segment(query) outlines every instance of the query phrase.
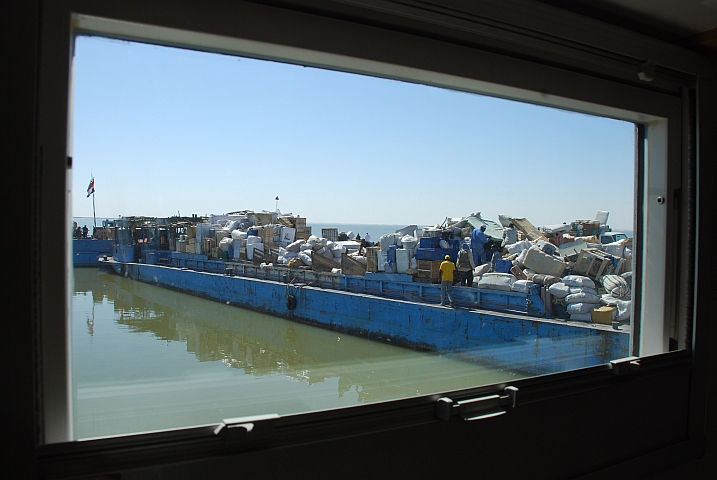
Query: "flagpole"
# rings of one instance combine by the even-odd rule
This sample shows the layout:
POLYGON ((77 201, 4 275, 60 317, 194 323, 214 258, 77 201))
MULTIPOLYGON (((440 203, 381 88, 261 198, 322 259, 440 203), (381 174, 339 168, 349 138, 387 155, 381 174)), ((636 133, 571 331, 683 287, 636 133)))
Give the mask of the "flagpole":
MULTIPOLYGON (((93 225, 96 229, 96 219, 95 200, 95 195, 94 191, 92 195, 93 199, 93 225)), ((93 235, 94 233, 94 228, 93 230, 93 235)))

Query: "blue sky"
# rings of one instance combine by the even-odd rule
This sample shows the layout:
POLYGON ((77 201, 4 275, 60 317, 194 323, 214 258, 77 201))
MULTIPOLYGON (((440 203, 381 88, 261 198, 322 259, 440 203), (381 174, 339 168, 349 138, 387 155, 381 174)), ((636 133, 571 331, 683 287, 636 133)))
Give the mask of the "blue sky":
POLYGON ((634 126, 630 123, 472 94, 390 80, 278 63, 92 37, 77 38, 74 65, 72 216, 92 216, 92 200, 85 195, 91 175, 95 177, 97 217, 216 214, 245 209, 274 210, 278 195, 280 210, 308 217, 308 223, 432 224, 478 211, 496 221, 498 214, 527 218, 536 226, 593 218, 597 210, 609 210, 611 227, 632 230, 634 174, 634 126))

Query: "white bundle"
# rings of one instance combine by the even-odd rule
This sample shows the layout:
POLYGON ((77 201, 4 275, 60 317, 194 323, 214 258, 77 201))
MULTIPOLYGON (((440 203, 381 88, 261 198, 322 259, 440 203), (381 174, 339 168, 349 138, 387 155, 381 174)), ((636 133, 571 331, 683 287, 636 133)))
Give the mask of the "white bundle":
POLYGON ((228 251, 229 244, 230 245, 232 245, 234 240, 230 237, 225 237, 220 241, 219 246, 220 250, 225 252, 228 251))
POLYGON ((365 256, 361 256, 357 255, 356 256, 352 256, 353 259, 364 265, 368 264, 367 263, 367 260, 365 256))
POLYGON ((509 254, 520 253, 518 252, 524 251, 530 248, 534 244, 528 240, 523 240, 517 242, 513 244, 507 245, 505 247, 509 254))
POLYGON ((299 253, 299 258, 303 261, 305 265, 312 265, 312 256, 305 250, 299 253))
POLYGON ((243 231, 237 230, 233 230, 231 233, 231 237, 235 240, 239 240, 248 238, 247 237, 247 233, 243 231))
POLYGON ((626 279, 619 275, 604 275, 600 280, 606 291, 616 298, 627 300, 631 298, 631 288, 626 279))
POLYGON ((253 244, 257 244, 262 243, 262 241, 260 237, 254 236, 248 236, 246 239, 246 240, 247 245, 253 244))
POLYGON ((614 306, 618 309, 617 320, 622 321, 630 319, 631 305, 632 304, 631 300, 621 300, 616 298, 609 294, 601 295, 601 303, 607 305, 614 306))
POLYGON ((311 235, 306 241, 306 243, 312 246, 312 247, 318 243, 320 243, 320 238, 314 235, 311 235))
POLYGON ((300 251, 303 252, 309 252, 313 250, 313 246, 311 244, 305 243, 300 246, 300 251))
POLYGON ((571 314, 581 314, 590 313, 592 309, 596 307, 596 304, 592 303, 571 303, 567 305, 567 312, 571 314))
POLYGON ((514 264, 517 264, 520 268, 520 266, 524 266, 525 257, 526 257, 528 250, 529 249, 525 249, 520 252, 520 253, 516 259, 514 260, 514 264))
POLYGON ((587 322, 592 323, 592 317, 591 313, 574 313, 570 315, 570 320, 575 321, 587 322))
POLYGON ((614 256, 619 257, 623 257, 625 248, 624 242, 618 241, 620 242, 615 242, 607 244, 602 245, 602 249, 607 253, 614 256))
POLYGON ((563 299, 569 304, 579 303, 594 304, 600 304, 601 300, 599 296, 595 294, 584 292, 580 292, 582 293, 577 293, 568 295, 563 299))
POLYGON ((479 266, 475 267, 473 274, 474 274, 474 277, 479 277, 489 272, 489 271, 491 267, 490 263, 486 263, 479 266))
POLYGON ((346 250, 344 246, 340 244, 336 243, 334 243, 330 248, 332 253, 334 257, 341 257, 341 254, 345 252, 346 250))
POLYGON ((286 250, 290 252, 297 252, 297 253, 301 250, 301 246, 305 244, 303 240, 297 240, 289 244, 286 248, 286 250))
POLYGON ((565 284, 561 282, 551 284, 548 288, 549 293, 554 296, 558 298, 562 299, 569 295, 571 291, 570 287, 565 284))
POLYGON ((598 294, 597 290, 595 288, 585 287, 569 287, 569 293, 571 294, 584 293, 589 293, 597 296, 598 294))
POLYGON ((342 271, 340 268, 332 268, 331 273, 339 274, 343 272, 342 271))
POLYGON ((516 292, 528 294, 532 286, 537 284, 533 282, 528 280, 516 280, 511 286, 511 290, 516 292))
POLYGON ((517 281, 515 275, 504 273, 487 273, 482 275, 478 281, 478 288, 507 291, 511 291, 511 285, 517 281))
POLYGON ((277 263, 281 265, 284 265, 288 263, 288 259, 280 255, 277 258, 277 263))
POLYGON ((441 239, 439 243, 440 247, 443 249, 448 249, 450 248, 450 244, 444 239, 441 239))
POLYGON ((592 279, 588 277, 580 275, 567 275, 562 279, 563 283, 572 287, 584 287, 595 288, 595 284, 592 279))
POLYGON ((295 258, 299 256, 299 254, 300 253, 296 252, 287 251, 283 256, 288 259, 295 258))

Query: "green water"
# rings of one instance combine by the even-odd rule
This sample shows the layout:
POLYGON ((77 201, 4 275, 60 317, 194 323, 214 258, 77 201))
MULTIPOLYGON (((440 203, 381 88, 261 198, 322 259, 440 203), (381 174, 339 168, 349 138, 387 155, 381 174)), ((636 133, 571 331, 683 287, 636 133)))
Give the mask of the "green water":
POLYGON ((202 299, 87 268, 76 268, 72 301, 72 382, 74 435, 77 439, 215 423, 225 418, 268 413, 284 414, 305 412, 447 391, 520 378, 522 374, 488 367, 447 355, 418 352, 358 338, 202 299))

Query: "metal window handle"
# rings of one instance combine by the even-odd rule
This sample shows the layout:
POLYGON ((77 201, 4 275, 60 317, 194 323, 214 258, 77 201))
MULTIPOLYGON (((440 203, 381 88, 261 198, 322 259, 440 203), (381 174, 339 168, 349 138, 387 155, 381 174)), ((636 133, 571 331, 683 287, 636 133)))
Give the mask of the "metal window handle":
POLYGON ((465 421, 471 421, 487 419, 503 415, 507 412, 506 407, 515 408, 517 400, 517 396, 518 388, 510 386, 505 388, 501 394, 495 394, 482 397, 454 402, 453 400, 447 397, 440 398, 437 402, 436 417, 447 422, 453 416, 459 416, 465 421))
POLYGON ((249 439, 256 440, 267 437, 272 435, 276 422, 281 417, 277 414, 261 415, 228 419, 223 420, 214 430, 214 436, 223 436, 227 441, 234 440, 249 439))

